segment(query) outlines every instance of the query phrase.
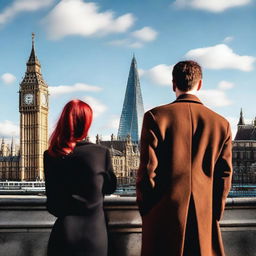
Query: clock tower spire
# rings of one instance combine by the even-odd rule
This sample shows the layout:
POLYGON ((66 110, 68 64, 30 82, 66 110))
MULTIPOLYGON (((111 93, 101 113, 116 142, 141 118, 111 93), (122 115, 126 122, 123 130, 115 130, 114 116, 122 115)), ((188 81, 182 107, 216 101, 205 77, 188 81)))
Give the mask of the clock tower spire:
POLYGON ((20 85, 19 94, 20 129, 20 180, 32 180, 43 179, 43 152, 48 148, 48 102, 48 87, 42 76, 40 63, 35 52, 35 34, 32 32, 32 47, 30 56, 27 62, 27 67, 25 75, 20 85))

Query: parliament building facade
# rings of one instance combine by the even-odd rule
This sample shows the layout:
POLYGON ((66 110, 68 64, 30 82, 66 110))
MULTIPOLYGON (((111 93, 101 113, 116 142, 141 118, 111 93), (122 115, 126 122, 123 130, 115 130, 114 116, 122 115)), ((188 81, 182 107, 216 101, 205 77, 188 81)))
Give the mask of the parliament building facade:
POLYGON ((237 132, 235 137, 233 141, 233 150, 232 148, 233 153, 232 160, 234 173, 233 174, 233 185, 238 185, 243 186, 251 184, 256 184, 256 118, 249 124, 245 124, 242 109, 240 113, 240 118, 237 127, 237 132))

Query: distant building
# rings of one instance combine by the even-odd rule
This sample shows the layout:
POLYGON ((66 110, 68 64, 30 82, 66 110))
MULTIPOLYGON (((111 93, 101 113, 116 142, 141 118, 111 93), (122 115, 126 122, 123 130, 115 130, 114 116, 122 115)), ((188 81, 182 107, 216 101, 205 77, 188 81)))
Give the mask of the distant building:
POLYGON ((135 185, 136 173, 139 166, 139 160, 140 156, 139 149, 139 144, 142 122, 143 120, 144 110, 140 84, 137 68, 137 63, 134 56, 131 63, 123 106, 118 132, 117 138, 112 135, 110 141, 102 141, 97 134, 96 143, 101 144, 107 146, 110 150, 112 157, 112 161, 114 169, 118 179, 118 186, 131 185, 135 185))
POLYGON ((240 118, 237 127, 237 132, 233 142, 233 160, 232 158, 234 172, 233 177, 233 185, 238 184, 242 185, 249 184, 256 184, 256 119, 250 124, 245 124, 242 109, 240 113, 240 118))
POLYGON ((144 112, 144 109, 142 97, 138 72, 137 69, 137 63, 134 55, 131 64, 127 84, 125 96, 121 115, 120 120, 118 132, 118 140, 126 140, 128 134, 131 136, 131 140, 138 143, 141 131, 142 124, 144 112))
POLYGON ((34 40, 34 34, 32 34, 32 50, 27 65, 27 69, 24 78, 20 84, 19 93, 20 130, 20 143, 19 152, 15 152, 13 142, 10 148, 2 140, 0 156, 0 180, 27 180, 31 181, 44 179, 43 170, 43 152, 48 148, 48 100, 49 94, 47 85, 43 79, 41 71, 41 66, 35 53, 34 40))
POLYGON ((7 144, 4 139, 2 139, 0 151, 0 180, 18 180, 19 178, 19 162, 20 160, 19 151, 17 151, 16 147, 15 147, 13 139, 12 140, 11 145, 7 144))
POLYGON ((137 143, 132 142, 130 134, 127 136, 126 140, 118 140, 111 134, 111 140, 107 141, 100 140, 99 134, 96 137, 96 143, 103 145, 109 148, 112 158, 112 162, 115 173, 117 177, 119 186, 128 185, 134 185, 135 183, 137 170, 139 166, 139 157, 140 157, 138 145, 137 143))

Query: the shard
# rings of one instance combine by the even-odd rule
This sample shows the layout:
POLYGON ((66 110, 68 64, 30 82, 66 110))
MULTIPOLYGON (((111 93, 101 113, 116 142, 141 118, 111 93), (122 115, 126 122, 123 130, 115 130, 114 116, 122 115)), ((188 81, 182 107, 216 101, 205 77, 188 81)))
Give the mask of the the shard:
POLYGON ((139 77, 137 69, 137 63, 135 57, 133 57, 130 68, 127 84, 124 102, 119 124, 118 135, 118 140, 126 140, 127 136, 131 136, 131 140, 134 142, 139 142, 144 112, 143 102, 142 97, 140 85, 139 77))

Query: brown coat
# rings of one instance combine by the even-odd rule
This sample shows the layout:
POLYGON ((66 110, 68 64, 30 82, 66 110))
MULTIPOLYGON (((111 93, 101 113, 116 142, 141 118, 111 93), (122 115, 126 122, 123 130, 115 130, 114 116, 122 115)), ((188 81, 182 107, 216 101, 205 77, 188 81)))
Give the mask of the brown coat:
POLYGON ((225 256, 219 225, 219 221, 224 211, 226 198, 230 189, 232 172, 232 142, 230 126, 227 120, 204 106, 196 96, 189 94, 183 94, 172 103, 155 108, 145 113, 144 118, 141 139, 141 160, 137 178, 137 200, 142 217, 142 256, 179 256, 183 255, 204 256, 225 256), (192 240, 197 244, 200 252, 193 251, 191 242, 184 242, 192 240), (188 248, 184 252, 184 247, 188 248))

